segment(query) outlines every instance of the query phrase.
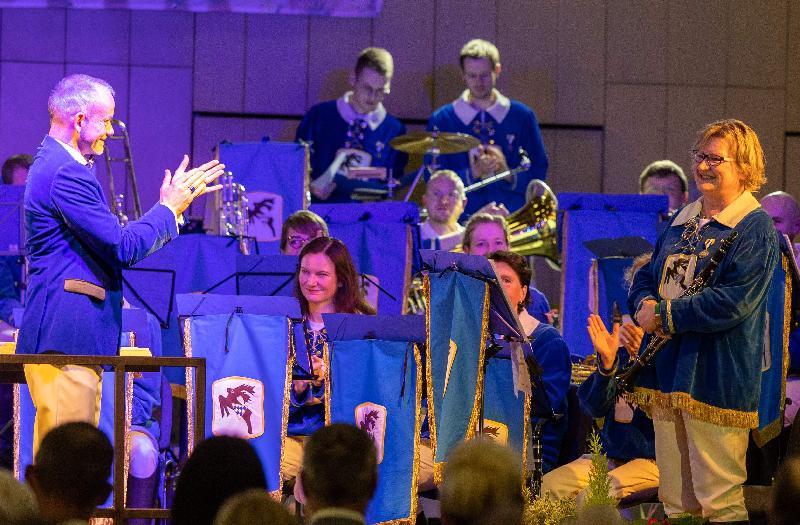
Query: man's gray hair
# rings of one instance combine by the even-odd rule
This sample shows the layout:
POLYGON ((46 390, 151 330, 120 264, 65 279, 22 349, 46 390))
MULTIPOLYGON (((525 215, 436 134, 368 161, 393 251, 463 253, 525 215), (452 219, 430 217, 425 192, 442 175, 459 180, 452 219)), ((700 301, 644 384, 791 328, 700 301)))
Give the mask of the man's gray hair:
POLYGON ((51 92, 48 101, 48 109, 51 122, 67 122, 71 117, 80 112, 88 114, 97 101, 97 97, 101 94, 103 90, 107 90, 113 98, 115 93, 110 84, 104 80, 83 74, 73 74, 62 79, 51 92))

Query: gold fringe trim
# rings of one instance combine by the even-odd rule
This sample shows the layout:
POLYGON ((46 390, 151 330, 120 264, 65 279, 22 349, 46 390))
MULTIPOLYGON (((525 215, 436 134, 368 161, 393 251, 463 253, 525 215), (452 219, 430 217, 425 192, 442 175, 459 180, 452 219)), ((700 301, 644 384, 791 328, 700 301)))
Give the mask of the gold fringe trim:
POLYGON ((628 400, 645 408, 647 414, 652 417, 653 409, 668 409, 672 408, 682 410, 686 412, 697 420, 721 426, 752 429, 758 427, 758 411, 748 412, 720 408, 692 399, 688 393, 681 392, 665 393, 655 390, 638 387, 626 396, 628 400))
MULTIPOLYGON (((293 327, 291 319, 287 317, 287 355, 285 377, 285 383, 283 395, 280 447, 279 487, 283 488, 284 478, 282 467, 284 465, 285 447, 288 429, 288 420, 290 407, 290 394, 292 386, 292 376, 293 366, 295 362, 295 350, 293 334, 293 327)), ((276 501, 281 502, 282 490, 278 489, 269 493, 276 501)))
MULTIPOLYGON (((123 464, 123 508, 127 507, 127 488, 128 476, 130 469, 130 453, 131 441, 129 437, 132 418, 133 388, 134 373, 125 373, 125 398, 124 425, 123 444, 125 452, 123 464)), ((115 407, 115 412, 117 411, 117 407, 115 407)))
POLYGON ((781 387, 780 408, 778 417, 767 425, 763 430, 754 429, 752 433, 754 441, 759 448, 763 447, 767 443, 776 437, 781 433, 783 426, 786 396, 786 379, 790 362, 789 345, 791 318, 792 281, 789 267, 789 263, 785 254, 781 254, 781 260, 782 268, 785 273, 785 286, 783 319, 783 323, 781 387))
POLYGON ((425 314, 426 336, 426 379, 427 413, 430 435, 430 440, 434 469, 434 484, 438 486, 442 480, 442 471, 443 467, 439 467, 442 463, 437 464, 435 461, 437 444, 436 433, 436 426, 432 372, 431 347, 431 319, 430 315, 431 309, 431 290, 430 275, 426 272, 423 276, 423 292, 426 303, 425 314))
POLYGON ((13 385, 13 413, 14 417, 13 438, 13 474, 16 479, 21 479, 20 450, 21 440, 20 442, 21 430, 21 386, 18 382, 13 385))
MULTIPOLYGON (((326 341, 323 345, 323 358, 325 365, 324 383, 325 391, 323 402, 324 402, 325 424, 327 426, 331 424, 331 415, 330 406, 331 392, 330 369, 330 358, 329 343, 326 341)), ((308 388, 314 388, 310 383, 308 388)))
POLYGON ((413 463, 412 470, 412 480, 410 492, 410 498, 411 504, 408 522, 411 525, 415 525, 417 512, 418 499, 417 495, 418 487, 420 464, 420 450, 421 446, 419 437, 421 432, 422 420, 421 402, 422 398, 422 366, 420 349, 416 343, 412 343, 415 364, 416 368, 414 373, 415 377, 415 418, 413 463))
MULTIPOLYGON (((194 440, 194 418, 195 390, 193 385, 194 381, 194 370, 189 367, 185 368, 187 404, 187 448, 190 455, 195 445, 194 440)), ((184 318, 184 332, 183 336, 184 352, 185 357, 193 357, 192 351, 191 328, 191 317, 184 318)))
POLYGON ((522 470, 521 475, 524 490, 526 486, 526 481, 528 474, 528 444, 531 438, 531 416, 530 418, 532 399, 528 394, 524 394, 523 421, 522 465, 522 470))
POLYGON ((473 407, 466 433, 465 440, 473 438, 477 430, 481 409, 481 404, 483 399, 484 379, 484 374, 485 348, 489 333, 488 327, 489 321, 489 297, 488 284, 484 282, 484 298, 482 312, 482 321, 481 334, 479 343, 478 368, 476 383, 476 389, 473 403, 473 407))

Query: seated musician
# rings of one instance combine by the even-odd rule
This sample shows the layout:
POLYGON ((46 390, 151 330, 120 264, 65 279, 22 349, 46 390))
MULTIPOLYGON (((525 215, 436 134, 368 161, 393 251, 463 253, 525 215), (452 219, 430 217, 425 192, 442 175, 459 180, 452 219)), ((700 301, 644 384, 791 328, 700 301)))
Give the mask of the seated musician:
MULTIPOLYGON (((477 213, 471 217, 466 226, 462 243, 462 248, 464 253, 476 255, 486 255, 495 251, 508 251, 510 242, 508 229, 505 219, 501 216, 484 213, 477 213)), ((544 294, 527 281, 526 285, 529 289, 531 299, 526 310, 536 319, 544 323, 551 323, 548 314, 551 310, 548 300, 544 294)), ((530 277, 534 275, 531 270, 530 277)))
POLYGON ((340 203, 353 201, 353 190, 385 190, 387 173, 390 169, 394 177, 401 178, 408 156, 389 147, 389 142, 395 137, 405 134, 405 127, 397 118, 388 114, 381 101, 389 93, 393 70, 393 58, 386 49, 369 47, 360 53, 350 80, 352 90, 337 99, 315 105, 305 115, 297 130, 296 140, 311 143, 311 184, 312 202, 340 203))
MULTIPOLYGON (((520 322, 526 334, 530 338, 534 356, 543 370, 542 380, 554 412, 558 414, 566 414, 567 406, 566 402, 572 370, 569 351, 558 330, 549 324, 540 322, 525 310, 530 301, 530 288, 527 284, 531 280, 532 272, 523 256, 507 251, 496 251, 488 255, 494 267, 506 296, 511 304, 516 307, 520 322)), ((549 421, 544 424, 542 431, 542 458, 543 472, 547 472, 555 467, 567 427, 567 418, 563 417, 556 421, 549 421)))
MULTIPOLYGON (((607 455, 612 497, 620 499, 642 490, 657 488, 659 484, 659 473, 655 461, 654 431, 652 422, 640 408, 618 396, 617 388, 612 380, 614 368, 622 366, 638 353, 643 336, 643 330, 630 321, 614 325, 612 333, 608 332, 600 317, 593 314, 588 319, 588 331, 598 358, 598 368, 579 386, 578 395, 582 412, 594 418, 604 418, 600 435, 602 450, 607 455)), ((542 484, 542 495, 555 500, 574 496, 588 485, 591 454, 585 455, 546 474, 542 484)), ((630 283, 636 271, 651 258, 648 253, 637 258, 626 274, 626 280, 630 283)))
MULTIPOLYGON (((360 290, 358 275, 346 246, 338 239, 327 237, 318 237, 306 244, 299 255, 299 263, 295 278, 295 294, 299 301, 305 320, 304 328, 306 343, 311 355, 311 373, 320 379, 310 380, 293 380, 290 395, 290 407, 287 437, 281 469, 285 478, 295 477, 302 462, 302 449, 305 438, 325 424, 324 382, 321 378, 325 375, 323 349, 327 336, 322 317, 322 313, 348 313, 375 314, 375 310, 366 302, 360 290)), ((296 365, 294 373, 304 373, 296 365)))
POLYGON ((463 183, 456 173, 450 170, 439 170, 432 175, 428 182, 422 200, 428 214, 427 220, 420 225, 421 240, 424 247, 442 250, 452 250, 462 242, 464 227, 457 222, 463 211, 467 201, 463 183))
POLYGON ((288 255, 298 255, 304 246, 312 240, 318 237, 328 236, 328 228, 324 219, 315 213, 309 210, 300 210, 290 215, 283 224, 281 232, 280 247, 281 254, 288 255))
POLYGON ((659 160, 648 165, 642 172, 639 178, 639 194, 654 195, 664 195, 668 197, 669 214, 671 215, 679 208, 688 202, 688 180, 682 169, 675 163, 669 160, 659 160))
POLYGON ((496 46, 486 40, 474 39, 465 44, 461 50, 459 60, 466 88, 456 100, 437 109, 428 122, 428 131, 459 132, 474 136, 480 140, 481 144, 468 153, 444 155, 438 159, 441 168, 454 170, 461 178, 466 186, 511 168, 516 168, 521 162, 520 148, 525 151, 531 162, 531 167, 508 180, 499 181, 477 190, 471 194, 465 212, 470 216, 486 205, 493 202, 513 211, 525 205, 525 193, 529 182, 534 178, 545 180, 548 162, 537 118, 532 110, 520 102, 506 97, 495 88, 497 78, 501 72, 500 56, 496 46))

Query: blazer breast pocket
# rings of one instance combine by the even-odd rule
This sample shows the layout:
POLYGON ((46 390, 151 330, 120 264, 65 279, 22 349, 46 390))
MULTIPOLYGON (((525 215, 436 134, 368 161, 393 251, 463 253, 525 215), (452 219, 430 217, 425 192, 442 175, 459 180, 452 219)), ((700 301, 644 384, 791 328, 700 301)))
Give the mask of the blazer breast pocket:
POLYGON ((104 301, 106 297, 106 290, 100 286, 84 280, 78 279, 64 279, 64 290, 68 292, 75 293, 88 296, 99 301, 104 301))

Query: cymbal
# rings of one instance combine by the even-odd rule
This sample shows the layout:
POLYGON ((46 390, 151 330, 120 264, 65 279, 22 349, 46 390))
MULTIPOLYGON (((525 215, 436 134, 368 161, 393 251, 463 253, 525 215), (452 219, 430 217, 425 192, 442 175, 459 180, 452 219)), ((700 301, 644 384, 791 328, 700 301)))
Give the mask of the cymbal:
POLYGON ((439 149, 438 154, 448 154, 466 152, 480 144, 479 139, 463 133, 447 132, 413 132, 393 138, 390 142, 390 146, 396 150, 411 154, 424 154, 428 153, 433 149, 439 149))

